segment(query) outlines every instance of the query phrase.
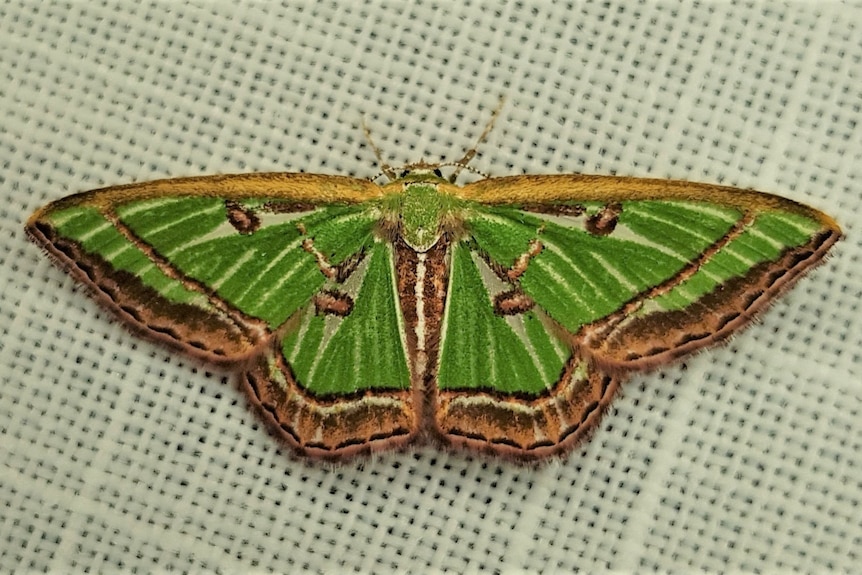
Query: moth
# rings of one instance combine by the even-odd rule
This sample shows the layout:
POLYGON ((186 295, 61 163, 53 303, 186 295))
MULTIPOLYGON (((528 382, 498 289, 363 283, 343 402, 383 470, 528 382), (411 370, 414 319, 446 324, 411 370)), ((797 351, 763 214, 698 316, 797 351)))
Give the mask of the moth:
POLYGON ((486 178, 461 186, 454 183, 475 152, 452 164, 415 163, 397 171, 380 161, 389 183, 338 176, 297 173, 268 173, 181 178, 115 186, 65 197, 37 210, 26 224, 27 234, 131 328, 200 360, 234 367, 259 414, 298 453, 317 458, 336 459, 427 441, 530 461, 566 452, 594 429, 623 381, 635 372, 653 369, 723 340, 746 325, 823 258, 842 233, 837 223, 824 213, 779 196, 721 186, 680 181, 569 174, 486 178), (444 166, 456 167, 449 178, 441 177, 444 166))

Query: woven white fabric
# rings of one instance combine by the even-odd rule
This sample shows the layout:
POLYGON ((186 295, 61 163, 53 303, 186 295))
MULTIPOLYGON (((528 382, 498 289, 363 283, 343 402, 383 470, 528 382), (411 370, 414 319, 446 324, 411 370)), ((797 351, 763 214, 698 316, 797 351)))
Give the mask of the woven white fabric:
POLYGON ((403 3, 297 2, 62 2, 14 0, 0 4, 0 101, 2 168, 0 178, 0 571, 65 572, 381 572, 688 571, 845 572, 862 566, 862 278, 860 272, 862 217, 862 7, 849 3, 680 3, 420 2, 403 3), (472 166, 493 175, 581 172, 690 179, 775 192, 822 209, 839 219, 847 235, 830 258, 733 342, 652 374, 633 376, 591 440, 563 460, 528 469, 483 456, 423 449, 334 466, 309 464, 278 445, 256 418, 230 373, 211 369, 128 333, 24 238, 23 222, 38 206, 75 191, 164 177, 255 171, 304 171, 370 177, 380 169, 359 127, 363 115, 389 162, 455 160, 472 145, 502 95, 506 106, 472 166))

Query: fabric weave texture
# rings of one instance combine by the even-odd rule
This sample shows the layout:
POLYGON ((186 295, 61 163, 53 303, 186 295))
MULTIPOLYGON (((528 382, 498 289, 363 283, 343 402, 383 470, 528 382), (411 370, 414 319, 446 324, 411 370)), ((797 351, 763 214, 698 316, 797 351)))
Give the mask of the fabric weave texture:
POLYGON ((862 565, 862 274, 862 73, 862 6, 858 3, 678 3, 336 2, 46 2, 14 0, 0 4, 0 150, 0 548, 1 572, 463 572, 616 571, 842 572, 862 565), (593 437, 564 459, 526 467, 474 454, 423 448, 335 465, 305 462, 277 443, 251 411, 232 374, 194 361, 129 333, 25 238, 22 224, 37 207, 75 191, 158 178, 240 172, 291 171, 373 177, 380 168, 362 132, 363 118, 390 165, 456 160, 473 144, 502 96, 505 108, 471 166, 490 175, 576 172, 681 179, 760 189, 811 205, 837 218, 847 234, 824 263, 729 344, 630 380, 593 437))

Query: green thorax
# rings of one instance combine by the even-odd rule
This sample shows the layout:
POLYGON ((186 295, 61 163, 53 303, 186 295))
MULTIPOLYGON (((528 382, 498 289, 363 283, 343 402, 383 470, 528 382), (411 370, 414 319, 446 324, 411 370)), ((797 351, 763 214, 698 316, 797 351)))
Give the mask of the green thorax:
POLYGON ((426 252, 437 243, 444 231, 444 222, 451 211, 454 198, 440 191, 449 186, 448 181, 428 172, 423 171, 412 173, 392 183, 402 189, 392 197, 392 209, 397 212, 399 233, 406 243, 417 252, 426 252))

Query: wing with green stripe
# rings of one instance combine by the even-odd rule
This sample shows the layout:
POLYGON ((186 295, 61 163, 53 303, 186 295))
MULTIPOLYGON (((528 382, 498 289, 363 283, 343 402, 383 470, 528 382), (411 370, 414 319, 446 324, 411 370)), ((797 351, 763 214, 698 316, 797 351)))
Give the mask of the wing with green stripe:
MULTIPOLYGON (((373 244, 373 228, 380 215, 372 195, 367 202, 304 202, 311 192, 305 189, 304 176, 298 174, 295 181, 280 175, 272 178, 240 176, 170 181, 162 194, 151 183, 103 190, 68 197, 37 212, 28 224, 28 232, 81 279, 94 287, 101 300, 128 321, 190 353, 215 360, 232 361, 256 352, 257 347, 310 301, 325 284, 327 267, 335 274, 341 265, 352 262, 373 244), (263 187, 260 197, 234 187, 246 183, 251 190, 263 187), (234 191, 222 196, 212 190, 220 186, 234 191), (277 178, 282 189, 265 189, 277 178)), ((379 189, 368 182, 369 192, 379 189)))
POLYGON ((537 394, 547 390, 559 379, 564 365, 570 354, 569 346, 553 333, 551 322, 540 310, 528 310, 520 314, 502 315, 495 309, 495 297, 503 295, 510 286, 494 274, 487 262, 480 258, 476 250, 471 250, 468 243, 459 243, 452 246, 450 280, 442 336, 443 340, 438 377, 439 388, 446 390, 470 390, 493 389, 499 392, 537 394))
POLYGON ((370 248, 363 261, 343 285, 340 293, 326 294, 332 298, 342 298, 350 305, 348 314, 322 313, 319 304, 311 303, 303 310, 299 328, 292 331, 283 341, 283 354, 290 364, 299 383, 317 395, 341 395, 369 389, 408 389, 410 382, 407 358, 405 352, 403 320, 398 306, 397 291, 394 279, 392 246, 387 243, 377 242, 370 248))
MULTIPOLYGON (((685 193, 676 182, 670 182, 663 198, 659 181, 618 179, 618 186, 601 202, 594 191, 581 201, 565 192, 575 179, 562 177, 536 177, 553 191, 554 199, 540 202, 509 201, 483 204, 467 211, 466 234, 477 257, 510 274, 509 289, 521 291, 531 304, 529 313, 544 313, 569 335, 571 344, 582 355, 618 369, 648 368, 719 340, 747 322, 797 277, 820 260, 841 232, 829 217, 808 207, 771 195, 707 186, 703 194, 685 193)), ((507 194, 505 178, 496 194, 505 197, 517 194, 507 194)), ((468 344, 450 337, 445 345, 453 347, 468 344)))
POLYGON ((323 286, 324 278, 313 254, 302 248, 305 239, 312 238, 316 249, 326 255, 330 264, 338 264, 371 244, 373 224, 378 220, 375 211, 366 206, 346 205, 322 206, 306 211, 282 213, 275 210, 265 202, 248 203, 249 214, 260 219, 259 227, 252 232, 241 233, 228 221, 225 201, 218 198, 167 198, 126 204, 115 209, 119 223, 127 227, 131 234, 152 249, 183 276, 206 286, 221 298, 248 316, 262 320, 273 329, 281 324, 323 286))

